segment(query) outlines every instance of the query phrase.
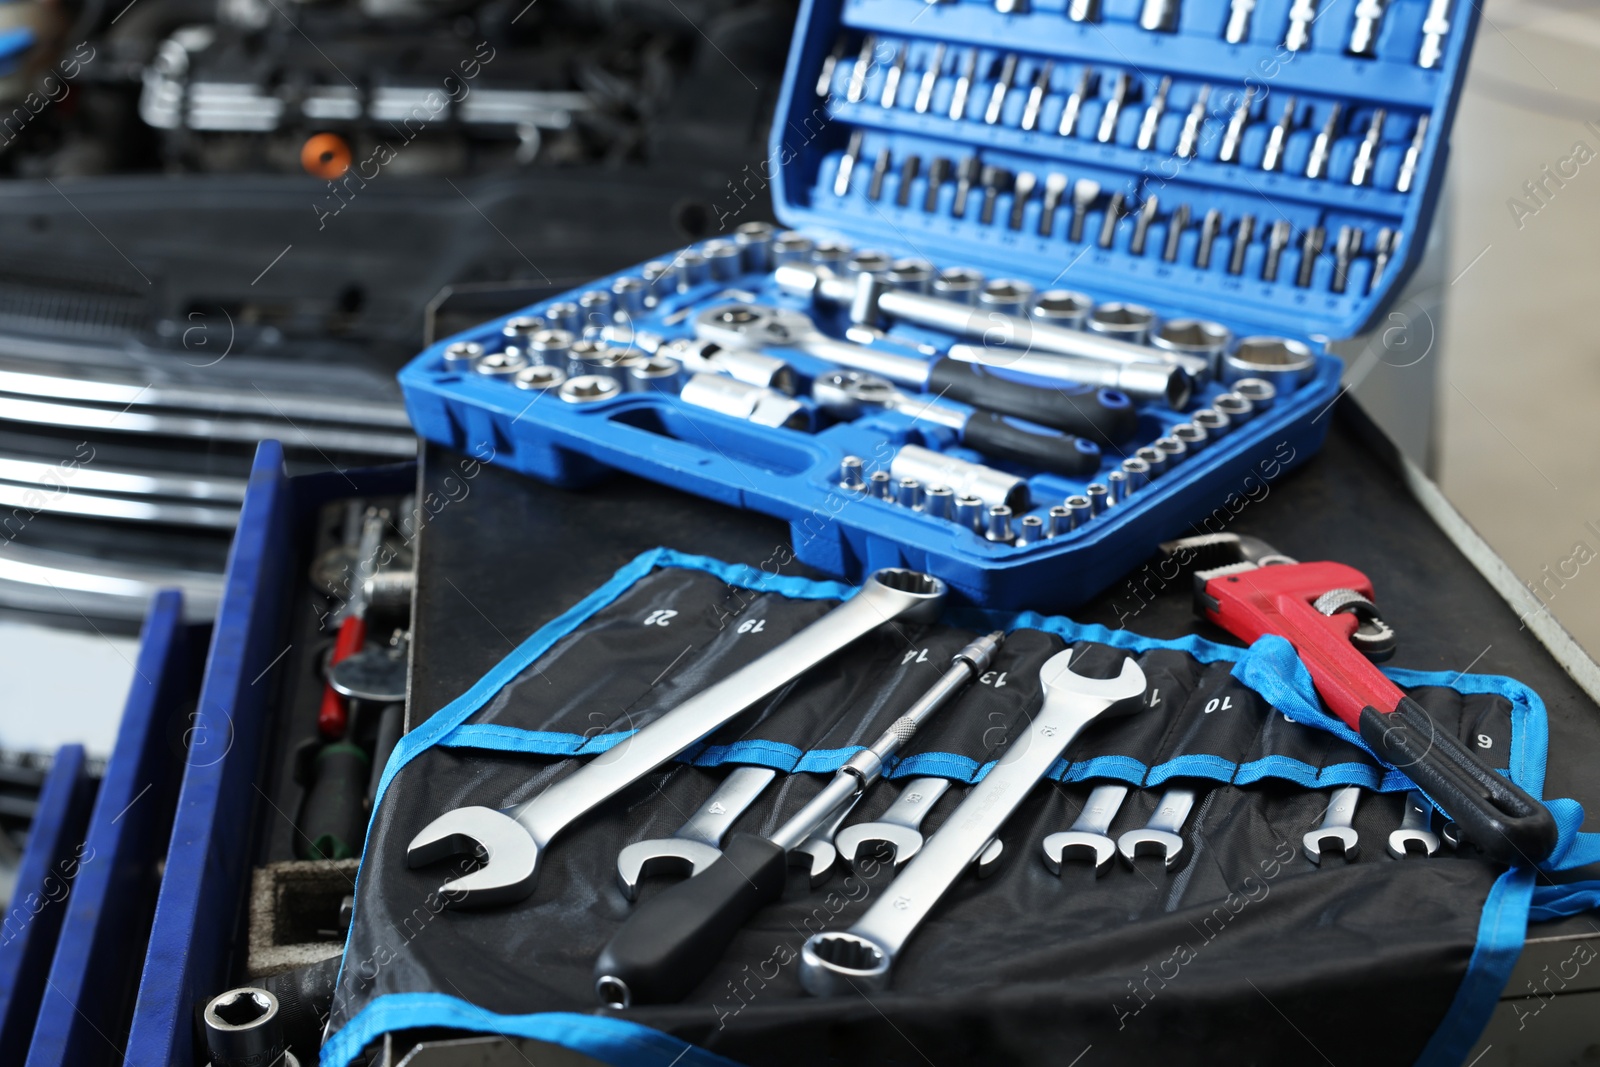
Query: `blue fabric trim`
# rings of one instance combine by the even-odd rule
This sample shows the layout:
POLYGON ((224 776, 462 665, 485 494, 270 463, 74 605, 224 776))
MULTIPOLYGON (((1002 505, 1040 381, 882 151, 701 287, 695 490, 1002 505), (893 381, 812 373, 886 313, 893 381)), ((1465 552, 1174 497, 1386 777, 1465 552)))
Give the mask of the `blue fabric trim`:
POLYGON ((1526 936, 1529 904, 1535 873, 1529 868, 1514 868, 1503 873, 1490 890, 1479 925, 1477 941, 1464 978, 1449 1009, 1416 1063, 1418 1067, 1455 1067, 1463 1063, 1482 1033, 1521 952, 1526 936))
POLYGON ((900 760, 886 777, 899 778, 915 776, 940 776, 963 782, 971 782, 978 771, 978 762, 968 757, 947 753, 922 753, 900 760))
POLYGON ((741 1067, 732 1061, 642 1025, 615 1018, 574 1013, 541 1013, 525 1015, 493 1014, 460 998, 434 993, 389 994, 376 999, 331 1038, 321 1051, 320 1062, 326 1067, 348 1064, 366 1045, 388 1031, 423 1026, 438 1026, 536 1039, 571 1048, 617 1067, 741 1067))
POLYGON ((1231 780, 1238 765, 1230 761, 1209 754, 1199 753, 1176 757, 1151 769, 1147 775, 1146 784, 1154 787, 1176 777, 1192 777, 1210 779, 1225 783, 1231 780))
POLYGON ((1077 782, 1092 779, 1104 779, 1124 782, 1136 786, 1143 782, 1147 769, 1143 763, 1130 757, 1107 755, 1072 764, 1063 780, 1067 782, 1077 782))
POLYGON ((1569 917, 1600 907, 1600 881, 1593 880, 1556 885, 1536 886, 1533 891, 1529 918, 1530 922, 1542 922, 1569 917))
POLYGON ((532 731, 498 724, 478 723, 464 723, 449 731, 437 742, 440 747, 470 748, 555 756, 569 756, 597 754, 609 750, 637 731, 625 731, 585 736, 580 734, 548 731, 532 731))

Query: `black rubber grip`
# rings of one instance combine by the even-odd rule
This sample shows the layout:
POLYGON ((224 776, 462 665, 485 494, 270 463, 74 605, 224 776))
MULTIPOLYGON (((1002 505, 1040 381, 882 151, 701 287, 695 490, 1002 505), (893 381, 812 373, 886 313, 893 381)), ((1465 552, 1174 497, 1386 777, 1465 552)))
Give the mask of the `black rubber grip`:
POLYGON ((1037 386, 1002 378, 979 365, 943 357, 931 364, 927 391, 982 409, 1021 418, 1033 423, 1065 431, 1111 446, 1131 439, 1138 428, 1138 416, 1130 400, 1120 392, 1083 385, 1037 386))
POLYGON ((647 1004, 674 1003, 684 998, 707 976, 742 926, 758 909, 781 898, 787 877, 787 852, 765 838, 744 832, 733 835, 720 857, 705 871, 643 901, 600 954, 595 967, 596 989, 602 1003, 647 1004))
POLYGON ((1370 706, 1364 708, 1359 719, 1361 737, 1378 757, 1413 780, 1461 828, 1462 835, 1490 858, 1509 865, 1532 866, 1550 855, 1557 842, 1557 826, 1548 809, 1506 777, 1483 765, 1454 734, 1442 730, 1421 705, 1407 696, 1387 715, 1370 706))
POLYGON ((324 859, 337 860, 359 858, 362 854, 367 822, 363 801, 370 776, 370 762, 365 752, 349 741, 336 741, 323 746, 316 755, 313 771, 314 779, 306 795, 300 818, 298 839, 301 858, 309 860, 324 859))
POLYGON ((1075 477, 1089 476, 1099 470, 1101 459, 1100 447, 1088 439, 1036 426, 1028 427, 987 411, 977 411, 969 418, 962 432, 963 444, 991 458, 1013 461, 1045 471, 1075 477))

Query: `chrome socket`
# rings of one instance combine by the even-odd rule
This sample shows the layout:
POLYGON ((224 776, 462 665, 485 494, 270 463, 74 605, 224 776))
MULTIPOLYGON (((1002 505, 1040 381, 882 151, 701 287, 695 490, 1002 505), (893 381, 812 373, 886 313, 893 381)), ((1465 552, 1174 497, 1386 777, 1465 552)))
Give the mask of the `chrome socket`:
POLYGON ((1014 538, 1012 523, 1012 509, 1003 505, 987 509, 984 536, 988 541, 1010 543, 1014 538))
POLYGON ((838 478, 838 485, 846 490, 859 491, 865 489, 866 483, 863 468, 863 462, 860 457, 851 455, 844 457, 841 461, 838 478))
POLYGON ((624 316, 629 317, 642 313, 646 308, 647 286, 641 278, 628 276, 615 279, 610 287, 614 305, 613 317, 624 316))
POLYGON ((1027 315, 1034 300, 1036 291, 1030 283, 1014 279, 994 279, 983 285, 977 296, 977 304, 980 309, 1011 315, 1027 315))
POLYGON ((955 267, 939 271, 932 283, 932 294, 957 303, 972 305, 976 303, 979 291, 983 289, 985 282, 984 274, 972 269, 963 267, 955 267))
POLYGON ((564 368, 576 339, 573 334, 561 329, 546 329, 537 332, 529 338, 525 347, 525 351, 531 362, 540 365, 564 368))
POLYGON ((1129 482, 1129 475, 1124 471, 1120 469, 1110 472, 1106 477, 1109 496, 1108 505, 1114 505, 1125 502, 1132 491, 1129 482))
POLYGON ((891 257, 886 253, 874 250, 861 250, 850 255, 845 263, 843 273, 850 277, 866 274, 878 275, 889 271, 893 264, 891 257))
POLYGON ((894 489, 891 476, 887 471, 879 470, 873 472, 869 478, 869 495, 887 502, 894 502, 894 489))
POLYGON ((984 508, 983 503, 978 497, 969 495, 962 495, 956 498, 955 507, 956 522, 969 530, 976 532, 980 530, 984 514, 984 508))
POLYGON ((1122 471, 1126 477, 1126 491, 1131 493, 1148 485, 1152 477, 1152 472, 1148 461, 1138 455, 1124 459, 1122 465, 1122 471))
POLYGON ((1185 446, 1187 454, 1193 454, 1203 448, 1207 440, 1207 433, 1205 429, 1192 423, 1180 423, 1172 427, 1170 436, 1177 441, 1185 446))
POLYGON ((929 292, 936 272, 932 264, 922 259, 909 257, 894 261, 886 273, 885 280, 892 288, 923 293, 929 292))
POLYGON ((1134 344, 1145 344, 1158 321, 1155 314, 1149 307, 1125 302, 1108 302, 1094 307, 1086 318, 1086 326, 1090 332, 1134 344))
POLYGON ((1204 432, 1206 441, 1222 437, 1229 431, 1231 421, 1228 416, 1213 408, 1206 408, 1196 411, 1191 417, 1191 421, 1194 426, 1204 432))
MULTIPOLYGON (((1051 538, 1064 535, 1072 529, 1072 518, 1068 507, 1064 505, 1056 505, 1049 510, 1046 526, 1046 537, 1051 538)), ((1086 509, 1088 505, 1087 498, 1079 497, 1083 502, 1086 509)))
POLYGON ((1080 292, 1061 289, 1052 289, 1039 294, 1031 310, 1032 319, 1074 329, 1082 329, 1093 306, 1093 299, 1080 292))
POLYGON ((733 239, 741 254, 741 261, 744 271, 752 273, 767 273, 773 268, 773 249, 776 227, 765 221, 753 221, 739 225, 735 230, 733 239))
POLYGON ((855 251, 848 243, 831 240, 820 240, 814 243, 810 258, 812 262, 829 268, 841 273, 855 251))
POLYGON ((529 337, 545 329, 547 325, 544 319, 537 316, 514 316, 506 321, 502 328, 501 334, 510 341, 519 345, 524 344, 529 337))
MULTIPOLYGON (((1084 495, 1090 502, 1090 515, 1095 516, 1103 514, 1114 501, 1111 495, 1109 484, 1091 483, 1086 488, 1084 495)), ((1116 475, 1121 472, 1111 472, 1116 475)))
POLYGON ((920 482, 913 478, 900 478, 896 484, 896 502, 906 508, 914 510, 920 509, 922 502, 922 487, 920 482))
POLYGON ((1044 539, 1045 527, 1044 520, 1036 515, 1028 515, 1023 517, 1019 525, 1018 543, 1022 545, 1028 545, 1037 543, 1044 539))
POLYGON ((740 247, 732 241, 720 238, 707 241, 699 247, 705 260, 708 278, 721 282, 729 282, 737 279, 742 273, 742 257, 740 247))
POLYGON ((1257 378, 1269 381, 1280 395, 1291 392, 1314 374, 1315 358, 1308 346, 1292 339, 1264 336, 1242 338, 1234 350, 1223 355, 1221 362, 1221 378, 1228 385, 1244 378, 1257 378))
POLYGON ((483 354, 471 365, 477 374, 493 378, 510 377, 529 365, 525 355, 518 348, 507 348, 499 352, 483 354))
POLYGON ((1194 318, 1182 318, 1164 321, 1153 331, 1150 344, 1159 349, 1176 354, 1197 357, 1206 360, 1215 376, 1218 372, 1218 362, 1234 337, 1229 328, 1219 323, 1194 318))
POLYGON ((812 239, 796 231, 786 231, 776 235, 773 240, 771 251, 771 259, 773 267, 789 263, 810 262, 816 245, 812 239))
POLYGON ((568 379, 565 373, 560 367, 545 365, 534 365, 525 367, 514 375, 514 383, 517 388, 532 391, 543 391, 559 387, 568 379))
POLYGON ((683 367, 677 360, 663 355, 648 356, 630 356, 626 368, 628 390, 634 392, 662 392, 672 394, 677 393, 681 385, 683 367))
POLYGON ((581 327, 577 332, 581 335, 586 334, 591 330, 600 330, 614 321, 615 301, 610 291, 592 290, 584 293, 578 298, 579 316, 581 327))
POLYGON ((1147 480, 1151 480, 1166 472, 1166 455, 1158 448, 1152 445, 1137 449, 1134 458, 1143 461, 1147 467, 1147 480))
POLYGON ((641 276, 645 285, 646 305, 653 306, 669 295, 677 291, 678 281, 678 271, 675 264, 667 261, 653 261, 645 264, 641 269, 641 276))
POLYGON ((559 396, 564 402, 579 405, 601 402, 613 398, 621 394, 621 386, 614 378, 607 375, 585 374, 569 378, 559 386, 559 396))
POLYGON ((448 370, 462 371, 468 369, 480 357, 485 353, 482 345, 476 342, 454 342, 446 347, 443 353, 444 366, 448 370))
POLYGON ((1067 530, 1075 530, 1080 528, 1090 521, 1096 513, 1094 503, 1088 495, 1074 495, 1066 498, 1062 509, 1066 514, 1067 530))
POLYGON ((576 335, 581 331, 581 310, 577 304, 569 301, 562 301, 547 305, 544 316, 550 328, 576 335))
POLYGON ((1242 425, 1254 415, 1253 405, 1248 399, 1235 391, 1217 396, 1212 403, 1214 409, 1228 418, 1233 425, 1242 425))
POLYGON ((954 503, 955 495, 949 487, 941 485, 936 485, 928 488, 925 495, 923 506, 924 512, 937 518, 949 521, 954 519, 954 503))
POLYGON ((715 373, 698 372, 688 376, 679 393, 680 399, 689 404, 759 425, 799 430, 810 430, 813 420, 812 410, 793 396, 715 373))
POLYGON ((1188 449, 1186 443, 1174 436, 1168 436, 1159 437, 1153 443, 1153 447, 1159 450, 1163 455, 1165 469, 1169 471, 1181 462, 1187 455, 1188 449))
POLYGON ((687 292, 707 281, 709 276, 709 269, 704 254, 691 248, 680 251, 674 261, 677 267, 678 287, 679 292, 687 292))
POLYGON ((1277 392, 1276 387, 1268 380, 1257 378, 1244 378, 1233 382, 1233 392, 1250 402, 1256 412, 1265 412, 1273 406, 1277 392))

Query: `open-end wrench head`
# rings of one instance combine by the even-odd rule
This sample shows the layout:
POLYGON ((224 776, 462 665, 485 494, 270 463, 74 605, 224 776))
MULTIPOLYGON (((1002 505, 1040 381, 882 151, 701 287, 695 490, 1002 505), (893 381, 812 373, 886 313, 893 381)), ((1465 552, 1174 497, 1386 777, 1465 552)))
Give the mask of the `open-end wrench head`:
POLYGON ((533 890, 541 850, 526 828, 501 811, 481 806, 467 806, 444 813, 413 837, 407 848, 408 866, 415 868, 453 857, 477 855, 484 864, 473 872, 444 883, 438 893, 448 905, 463 907, 486 906, 522 900, 533 890))
POLYGON ((1161 855, 1167 871, 1176 866, 1185 847, 1183 838, 1177 834, 1145 827, 1129 830, 1119 837, 1117 843, 1118 851, 1130 868, 1139 855, 1161 855))
POLYGON ((1359 838, 1356 830, 1350 827, 1325 827, 1307 832, 1303 837, 1302 847, 1305 854, 1314 864, 1320 865, 1324 853, 1333 853, 1341 855, 1346 861, 1353 861, 1359 852, 1359 838))
POLYGON ((1412 855, 1433 856, 1440 847, 1440 837, 1429 830, 1397 829, 1388 836, 1388 852, 1397 859, 1405 859, 1412 855), (1412 849, 1413 844, 1417 849, 1412 849))
POLYGON ((840 856, 859 874, 863 873, 862 868, 870 863, 887 863, 897 870, 922 848, 923 835, 916 829, 885 822, 871 822, 852 825, 842 829, 835 835, 834 844, 840 856))
POLYGON ((804 842, 789 853, 789 866, 807 866, 810 887, 814 888, 826 881, 840 854, 832 842, 817 838, 812 838, 804 842))
POLYGON ((1003 852, 1003 843, 998 837, 990 841, 981 851, 973 863, 979 878, 986 878, 996 870, 998 862, 1003 852))
POLYGON ((821 997, 835 996, 857 991, 881 991, 888 987, 891 962, 889 951, 871 939, 849 931, 829 931, 813 935, 802 947, 799 975, 802 986, 810 994, 821 997))
POLYGON ((1110 704, 1142 695, 1146 685, 1143 671, 1132 657, 1124 659, 1119 675, 1112 679, 1093 679, 1074 672, 1070 667, 1072 653, 1070 649, 1057 653, 1041 667, 1040 676, 1047 700, 1053 692, 1062 692, 1105 700, 1110 704))
POLYGON ((720 849, 695 841, 677 837, 636 842, 620 850, 617 859, 617 875, 619 888, 629 901, 637 899, 639 883, 646 877, 675 874, 686 877, 698 875, 720 857, 720 849))
POLYGON ((1110 838, 1099 834, 1069 830, 1051 834, 1044 839, 1042 848, 1045 864, 1053 873, 1059 876, 1067 860, 1085 860, 1092 863, 1097 877, 1104 874, 1111 864, 1117 852, 1117 845, 1110 838))

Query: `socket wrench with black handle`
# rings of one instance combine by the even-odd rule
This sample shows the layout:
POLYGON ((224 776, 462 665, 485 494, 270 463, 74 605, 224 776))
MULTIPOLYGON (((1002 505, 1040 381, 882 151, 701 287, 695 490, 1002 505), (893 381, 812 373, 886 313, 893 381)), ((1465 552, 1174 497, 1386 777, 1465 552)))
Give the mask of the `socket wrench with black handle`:
POLYGON ((670 888, 639 905, 598 957, 595 970, 597 996, 611 1007, 679 1001, 704 979, 744 924, 760 908, 781 898, 787 879, 788 854, 880 777, 885 764, 922 723, 988 667, 1005 636, 1001 631, 972 640, 955 655, 949 669, 870 746, 854 754, 823 789, 768 838, 750 833, 734 833, 719 859, 704 872, 670 888))

